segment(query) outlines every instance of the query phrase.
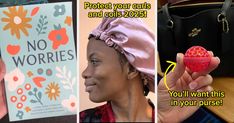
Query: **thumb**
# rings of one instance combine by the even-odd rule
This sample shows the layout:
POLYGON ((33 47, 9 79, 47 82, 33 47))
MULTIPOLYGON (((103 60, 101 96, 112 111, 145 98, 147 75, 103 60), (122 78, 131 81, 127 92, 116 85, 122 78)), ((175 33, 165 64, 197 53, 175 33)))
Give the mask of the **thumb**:
POLYGON ((183 61, 184 55, 182 53, 178 53, 176 58, 177 64, 176 62, 176 66, 174 70, 175 71, 170 71, 167 75, 167 83, 169 87, 169 88, 175 86, 177 80, 184 74, 185 70, 185 66, 183 61))
POLYGON ((6 103, 5 94, 4 83, 2 83, 4 82, 0 83, 0 120, 5 116, 7 112, 7 108, 6 103))
POLYGON ((5 64, 1 58, 0 61, 0 83, 4 77, 6 73, 6 68, 5 64))

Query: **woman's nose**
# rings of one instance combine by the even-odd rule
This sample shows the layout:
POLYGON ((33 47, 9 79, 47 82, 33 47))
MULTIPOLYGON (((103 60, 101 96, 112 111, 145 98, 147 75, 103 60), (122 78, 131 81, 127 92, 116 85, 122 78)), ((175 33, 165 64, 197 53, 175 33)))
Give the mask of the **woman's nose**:
POLYGON ((88 71, 88 67, 86 67, 86 68, 82 73, 82 77, 85 79, 90 78, 91 74, 89 70, 88 71))

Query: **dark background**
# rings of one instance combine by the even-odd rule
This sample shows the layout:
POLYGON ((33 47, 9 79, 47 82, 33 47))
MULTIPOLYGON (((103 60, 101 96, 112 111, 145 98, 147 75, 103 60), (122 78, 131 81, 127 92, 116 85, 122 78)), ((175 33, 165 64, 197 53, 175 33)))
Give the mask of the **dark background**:
MULTIPOLYGON (((45 118, 29 120, 20 121, 14 122, 10 122, 11 123, 75 123, 77 122, 76 117, 78 116, 74 115, 70 115, 72 116, 63 116, 55 117, 45 118)), ((73 24, 74 34, 75 46, 76 48, 77 31, 76 32, 77 22, 77 15, 76 17, 77 13, 77 1, 75 0, 48 0, 49 2, 50 3, 55 2, 59 2, 72 1, 73 17, 73 24)), ((9 119, 8 114, 4 116, 0 121, 0 123, 9 123, 9 122, 9 119)))

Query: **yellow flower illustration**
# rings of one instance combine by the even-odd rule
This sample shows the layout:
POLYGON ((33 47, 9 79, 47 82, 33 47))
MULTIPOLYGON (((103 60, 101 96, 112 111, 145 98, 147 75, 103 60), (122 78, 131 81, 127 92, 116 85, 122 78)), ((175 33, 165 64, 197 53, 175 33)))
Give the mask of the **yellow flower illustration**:
POLYGON ((54 100, 52 99, 56 100, 58 96, 59 98, 60 94, 60 88, 58 84, 58 83, 53 82, 51 83, 47 86, 45 94, 47 94, 50 100, 54 100))
POLYGON ((32 18, 28 18, 26 17, 27 13, 27 10, 24 10, 23 6, 19 6, 17 12, 16 6, 13 7, 8 7, 8 10, 10 11, 3 11, 3 13, 7 16, 9 17, 7 18, 2 18, 1 20, 2 22, 6 22, 7 23, 3 28, 4 31, 10 29, 11 34, 12 36, 16 35, 17 39, 20 39, 20 31, 22 31, 27 37, 28 35, 27 27, 28 28, 32 28, 32 25, 27 23, 32 20, 32 18))

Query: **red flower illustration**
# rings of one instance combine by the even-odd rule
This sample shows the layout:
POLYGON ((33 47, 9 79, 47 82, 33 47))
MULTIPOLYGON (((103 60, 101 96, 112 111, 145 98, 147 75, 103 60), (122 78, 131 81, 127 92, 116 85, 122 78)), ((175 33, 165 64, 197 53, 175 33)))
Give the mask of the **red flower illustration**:
POLYGON ((60 45, 65 45, 67 44, 69 39, 66 32, 66 28, 56 28, 56 29, 51 31, 48 36, 49 40, 51 40, 53 42, 53 46, 52 46, 55 51, 60 45))

